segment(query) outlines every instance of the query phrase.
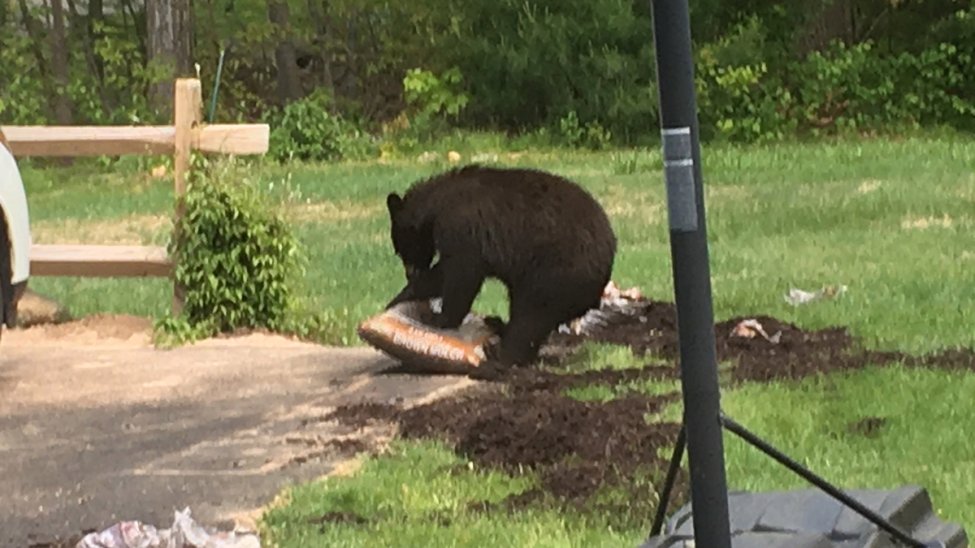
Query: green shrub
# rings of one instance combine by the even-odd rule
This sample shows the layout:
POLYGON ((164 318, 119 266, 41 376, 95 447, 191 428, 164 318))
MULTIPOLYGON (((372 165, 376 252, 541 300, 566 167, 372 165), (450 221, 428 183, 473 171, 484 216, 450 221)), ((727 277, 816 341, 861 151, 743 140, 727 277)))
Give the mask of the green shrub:
POLYGON ((732 29, 728 34, 700 48, 697 54, 695 71, 702 136, 706 138, 716 137, 736 141, 756 141, 779 138, 795 129, 797 123, 788 115, 793 98, 788 90, 783 87, 777 72, 769 68, 782 65, 766 57, 766 39, 764 27, 757 18, 750 18, 732 29))
POLYGON ((970 91, 975 82, 969 69, 973 56, 971 46, 940 43, 916 52, 904 51, 894 54, 882 50, 869 40, 851 46, 836 40, 820 51, 813 51, 800 58, 770 53, 763 26, 757 18, 751 18, 713 42, 700 46, 697 55, 696 74, 702 136, 749 142, 776 139, 794 135, 894 131, 909 128, 944 125, 961 128, 972 125, 975 101, 970 91))
POLYGON ((438 76, 431 71, 418 68, 408 70, 403 80, 404 98, 411 109, 411 119, 431 124, 438 118, 456 118, 467 105, 469 97, 459 89, 463 79, 462 75, 457 67, 453 67, 438 76))
POLYGON ((361 158, 374 153, 375 148, 369 135, 358 128, 355 124, 332 112, 330 97, 326 91, 320 89, 307 97, 288 104, 279 112, 274 113, 271 117, 270 154, 281 162, 294 159, 310 161, 328 161, 361 158))
POLYGON ((584 124, 580 123, 578 116, 575 111, 570 111, 559 120, 558 133, 562 144, 574 147, 585 148, 597 150, 606 148, 612 144, 612 133, 596 121, 592 121, 584 124))
POLYGON ((437 13, 444 19, 431 66, 457 66, 464 75, 464 89, 471 99, 460 120, 469 127, 490 127, 513 131, 530 130, 546 126, 557 131, 562 120, 574 115, 585 132, 588 123, 596 142, 610 136, 624 141, 650 131, 656 134, 656 102, 649 4, 624 0, 473 0, 437 0, 437 13))
POLYGON ((303 274, 304 262, 297 240, 284 220, 262 200, 254 182, 240 176, 240 172, 229 163, 211 169, 199 163, 188 183, 184 204, 184 215, 177 221, 169 252, 175 263, 174 281, 184 291, 182 317, 163 319, 157 327, 179 341, 220 332, 230 332, 243 328, 264 328, 275 331, 285 330, 295 325, 289 315, 293 309, 293 286, 303 274))
MULTIPOLYGON (((42 77, 30 52, 30 41, 26 36, 10 34, 0 44, 0 121, 4 124, 20 124, 29 125, 49 123, 45 93, 42 77)), ((6 32, 7 28, 0 26, 0 32, 6 32)))
POLYGON ((941 43, 928 48, 916 55, 902 54, 893 61, 895 68, 892 72, 898 76, 901 87, 909 89, 902 98, 905 110, 911 113, 912 122, 944 124, 964 128, 971 128, 975 109, 975 97, 971 94, 975 86, 975 76, 971 68, 975 51, 970 41, 963 44, 941 43))
POLYGON ((408 69, 402 81, 403 92, 406 108, 394 119, 384 124, 383 137, 385 141, 383 145, 384 153, 391 154, 414 151, 420 146, 450 135, 453 123, 468 104, 469 98, 461 89, 462 75, 455 66, 439 74, 420 68, 408 69))

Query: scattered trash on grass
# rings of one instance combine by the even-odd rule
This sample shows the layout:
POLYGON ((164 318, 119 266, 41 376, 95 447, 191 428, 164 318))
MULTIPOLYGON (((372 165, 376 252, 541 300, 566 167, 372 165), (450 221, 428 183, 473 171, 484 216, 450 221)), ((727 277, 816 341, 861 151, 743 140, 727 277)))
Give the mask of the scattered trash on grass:
POLYGON ((754 319, 745 319, 736 324, 729 335, 732 337, 753 338, 758 335, 762 336, 765 339, 774 344, 779 344, 782 332, 778 331, 770 337, 761 324, 761 323, 754 319))
POLYGON ((831 299, 836 297, 847 291, 847 285, 842 285, 836 286, 828 285, 816 291, 812 292, 794 288, 790 288, 789 292, 784 297, 786 301, 794 306, 811 302, 816 300, 825 299, 831 299))
POLYGON ((173 526, 168 529, 157 529, 153 526, 136 521, 122 521, 100 532, 88 534, 76 544, 76 548, 260 548, 261 544, 257 535, 252 533, 220 532, 209 530, 199 525, 192 519, 190 508, 175 512, 173 526))
POLYGON ((591 310, 581 317, 559 327, 558 332, 563 334, 582 335, 590 333, 597 327, 608 325, 611 319, 619 315, 632 315, 640 312, 644 307, 646 300, 639 288, 630 288, 622 291, 612 280, 605 287, 599 308, 591 310))

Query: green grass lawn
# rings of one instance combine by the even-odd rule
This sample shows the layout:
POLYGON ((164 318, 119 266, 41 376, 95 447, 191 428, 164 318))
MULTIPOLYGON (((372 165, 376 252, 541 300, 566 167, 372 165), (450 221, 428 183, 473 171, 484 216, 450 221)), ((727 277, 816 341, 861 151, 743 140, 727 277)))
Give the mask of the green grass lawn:
MULTIPOLYGON (((914 351, 938 348, 948 344, 972 344, 975 288, 967 271, 975 265, 975 170, 975 141, 914 139, 827 144, 786 144, 754 148, 708 147, 703 150, 716 318, 759 311, 812 328, 841 322, 873 346, 914 351), (814 289, 826 284, 846 284, 850 290, 839 301, 795 309, 782 299, 789 286, 814 289)), ((405 189, 412 181, 443 169, 445 164, 392 161, 330 165, 261 166, 252 168, 276 203, 284 204, 312 261, 304 287, 308 304, 335 317, 325 342, 356 344, 355 323, 375 311, 401 287, 401 270, 389 245, 383 197, 388 191, 405 189)), ((45 242, 165 243, 172 203, 171 183, 132 169, 39 170, 23 168, 37 241, 45 242)), ((498 154, 499 163, 542 167, 570 176, 593 191, 609 211, 621 242, 614 279, 622 286, 639 285, 650 295, 671 299, 672 285, 663 183, 657 150, 596 153, 561 151, 519 155, 498 154)), ((36 278, 31 285, 59 299, 79 315, 103 310, 141 314, 162 314, 168 307, 168 285, 164 280, 134 281, 36 278)), ((503 294, 496 284, 490 284, 474 306, 483 311, 503 310, 503 294)))
MULTIPOLYGON (((716 320, 746 314, 768 314, 810 329, 843 324, 870 347, 919 352, 954 346, 975 346, 975 139, 918 137, 893 140, 768 145, 760 147, 706 146, 703 151, 716 320), (789 287, 816 289, 827 284, 845 284, 849 290, 837 299, 793 308, 782 299, 789 287)), ((973 375, 892 367, 794 383, 747 386, 724 392, 724 407, 739 421, 842 486, 874 488, 914 482, 928 487, 943 518, 975 524, 975 466, 969 454, 968 425, 975 424, 975 408, 967 404, 975 387, 973 375), (846 425, 872 415, 887 420, 875 437, 853 436, 846 425)), ((599 546, 638 542, 646 532, 650 518, 619 532, 600 520, 538 510, 507 516, 470 512, 465 504, 522 489, 531 478, 509 478, 479 470, 444 476, 442 468, 464 462, 444 449, 432 444, 400 443, 389 456, 370 461, 357 476, 302 486, 291 493, 291 502, 268 515, 267 530, 281 546, 359 545, 408 546, 599 546), (332 511, 356 512, 368 520, 363 524, 315 525, 306 519, 332 511)), ((332 319, 323 343, 356 344, 355 323, 377 311, 401 286, 401 270, 388 242, 384 197, 388 191, 405 189, 413 180, 442 170, 446 164, 393 160, 383 162, 253 167, 275 203, 284 205, 312 260, 303 289, 306 304, 332 319)), ((546 168, 571 177, 593 191, 610 213, 621 242, 614 278, 623 287, 638 285, 651 297, 672 300, 669 245, 660 158, 656 150, 589 153, 555 150, 514 155, 498 150, 498 163, 546 168)), ((109 171, 95 169, 47 170, 23 168, 37 241, 165 242, 172 186, 131 168, 109 171)), ((106 311, 158 315, 169 307, 169 285, 164 281, 34 279, 31 286, 64 302, 76 314, 106 311)), ((750 489, 801 486, 802 482, 734 438, 726 437, 730 486, 750 489)), ((503 311, 503 293, 492 283, 474 305, 481 312, 503 311)), ((575 396, 588 399, 613 398, 613 393, 581 390, 575 396)), ((619 352, 596 361, 628 361, 619 352)))
POLYGON ((531 484, 530 477, 512 478, 494 472, 475 470, 460 474, 454 470, 468 464, 439 443, 397 443, 392 444, 386 457, 367 462, 358 474, 340 482, 312 483, 292 490, 287 505, 274 509, 265 524, 266 532, 279 546, 403 546, 446 546, 575 547, 635 545, 639 538, 633 531, 617 531, 590 517, 560 513, 549 509, 530 510, 516 514, 513 519, 502 512, 480 512, 468 507, 473 502, 498 502, 506 496, 520 492, 531 484), (321 519, 330 514, 331 519, 321 519))

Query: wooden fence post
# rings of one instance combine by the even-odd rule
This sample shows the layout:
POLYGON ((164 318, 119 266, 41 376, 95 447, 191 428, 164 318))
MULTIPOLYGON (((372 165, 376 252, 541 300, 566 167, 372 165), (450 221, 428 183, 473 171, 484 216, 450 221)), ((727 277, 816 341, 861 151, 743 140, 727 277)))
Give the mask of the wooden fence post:
MULTIPOLYGON (((174 228, 184 214, 184 196, 186 189, 186 178, 189 170, 193 148, 194 131, 202 120, 202 94, 200 81, 196 79, 177 79, 175 84, 174 107, 174 125, 175 131, 174 154, 174 187, 176 199, 176 208, 174 222, 174 228)), ((174 290, 172 311, 174 315, 178 315, 182 310, 184 291, 174 280, 174 290)), ((178 238, 178 232, 173 238, 178 238)))
MULTIPOLYGON (((203 124, 202 119, 202 100, 201 85, 199 79, 180 79, 175 82, 173 124, 161 126, 0 126, 0 142, 8 148, 15 157, 53 157, 62 158, 103 156, 172 154, 174 158, 173 176, 176 199, 174 220, 178 221, 184 214, 184 201, 192 154, 196 151, 211 154, 258 155, 268 152, 270 128, 268 124, 203 124)), ((175 264, 166 247, 110 245, 39 244, 31 245, 30 268, 31 276, 128 277, 172 277, 175 264)), ((182 312, 184 291, 173 281, 173 312, 182 312)))

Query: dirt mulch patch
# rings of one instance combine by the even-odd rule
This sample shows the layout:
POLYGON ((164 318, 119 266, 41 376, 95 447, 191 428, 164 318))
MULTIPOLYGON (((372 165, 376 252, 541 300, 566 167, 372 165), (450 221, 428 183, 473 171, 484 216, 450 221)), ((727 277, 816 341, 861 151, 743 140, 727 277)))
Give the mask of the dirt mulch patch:
MULTIPOLYGON (((475 503, 471 511, 509 510, 545 501, 637 519, 643 524, 657 505, 654 485, 659 486, 666 472, 668 454, 680 427, 676 423, 648 422, 647 417, 680 398, 677 392, 656 396, 631 393, 609 402, 581 402, 565 395, 566 389, 590 385, 616 386, 627 381, 678 379, 679 344, 674 304, 648 300, 632 313, 613 315, 606 324, 584 336, 561 334, 551 336, 546 351, 548 368, 525 368, 479 375, 495 381, 495 388, 408 409, 372 404, 339 408, 328 417, 355 426, 378 420, 398 423, 405 439, 442 439, 477 465, 509 471, 530 470, 538 474, 538 486, 495 505, 475 503), (671 365, 649 365, 627 369, 573 373, 563 370, 575 350, 588 340, 630 347, 637 363, 651 357, 671 365)), ((866 350, 842 326, 808 331, 769 316, 735 317, 714 325, 718 360, 734 364, 724 382, 733 384, 800 379, 815 375, 898 362, 911 366, 975 370, 975 352, 969 349, 954 349, 926 356, 866 350), (751 338, 732 334, 743 320, 756 320, 770 339, 753 332, 751 338)), ((671 509, 684 502, 686 477, 682 472, 672 496, 671 509)), ((863 424, 852 428, 872 434, 883 424, 863 424)))
MULTIPOLYGON (((718 361, 734 361, 732 376, 733 382, 767 382, 775 380, 798 380, 813 375, 899 362, 912 366, 975 370, 975 350, 961 348, 949 349, 929 355, 915 356, 905 353, 864 349, 844 327, 831 327, 819 330, 804 330, 794 324, 764 315, 754 316, 739 316, 715 324, 715 338, 718 361), (746 320, 756 320, 772 339, 779 333, 777 342, 770 341, 759 335, 749 338, 731 335, 734 328, 746 320)), ((651 355, 676 364, 679 356, 679 343, 676 326, 676 309, 672 303, 650 301, 643 304, 638 313, 614 316, 609 324, 601 327, 584 336, 559 334, 550 339, 551 345, 573 348, 588 341, 628 346, 637 357, 651 355)))
MULTIPOLYGON (((567 379, 575 376, 537 373, 512 376, 530 384, 515 384, 405 409, 390 405, 355 405, 338 408, 325 419, 338 420, 350 426, 365 426, 375 421, 394 421, 399 424, 401 437, 405 439, 438 439, 446 442, 478 465, 517 473, 521 470, 535 470, 539 478, 539 487, 503 501, 502 508, 513 509, 536 503, 568 504, 581 509, 603 488, 625 487, 641 481, 647 474, 667 469, 667 458, 658 450, 672 446, 680 426, 674 423, 648 423, 647 418, 679 398, 677 393, 651 397, 635 394, 607 402, 582 402, 564 395, 563 388, 576 382, 554 382, 558 376, 567 379)), ((655 492, 649 485, 641 494, 611 506, 621 519, 637 511, 645 512, 656 504, 655 492)), ((591 375, 579 375, 579 384, 587 384, 591 375)), ((497 509, 488 504, 479 510, 497 509)))

